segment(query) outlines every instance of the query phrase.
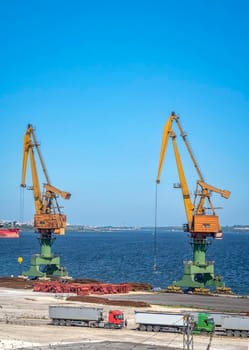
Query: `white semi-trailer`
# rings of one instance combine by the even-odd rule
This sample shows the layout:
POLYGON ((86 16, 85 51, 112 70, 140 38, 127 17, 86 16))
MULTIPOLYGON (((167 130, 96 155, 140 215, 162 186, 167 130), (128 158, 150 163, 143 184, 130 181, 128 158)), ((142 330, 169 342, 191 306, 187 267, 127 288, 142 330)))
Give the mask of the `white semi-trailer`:
POLYGON ((229 336, 234 336, 249 337, 249 317, 245 315, 241 314, 216 313, 211 313, 209 314, 213 317, 215 325, 215 333, 217 334, 221 334, 229 336))
MULTIPOLYGON (((213 312, 209 312, 210 317, 214 320, 215 328, 215 334, 220 335, 232 336, 249 337, 249 317, 245 314, 241 313, 239 314, 231 313, 213 312)), ((199 313, 197 312, 190 312, 193 317, 196 322, 199 313)))
MULTIPOLYGON (((187 313, 175 313, 163 312, 141 311, 135 311, 135 323, 138 325, 137 329, 141 331, 167 332, 182 333, 186 325, 185 320, 187 313)), ((213 319, 206 313, 199 313, 196 320, 195 324, 194 333, 209 332, 207 333, 213 332, 214 326, 213 319)))

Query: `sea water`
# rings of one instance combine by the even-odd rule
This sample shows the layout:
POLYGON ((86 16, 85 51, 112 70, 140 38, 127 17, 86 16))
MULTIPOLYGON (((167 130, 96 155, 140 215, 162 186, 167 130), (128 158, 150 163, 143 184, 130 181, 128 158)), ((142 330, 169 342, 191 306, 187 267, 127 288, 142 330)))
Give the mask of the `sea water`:
MULTIPOLYGON (((164 288, 183 276, 183 260, 192 260, 192 251, 187 234, 183 232, 157 232, 156 237, 151 230, 124 230, 112 232, 68 232, 63 236, 58 236, 52 247, 53 255, 60 255, 61 265, 65 266, 70 276, 74 278, 83 278, 115 283, 130 282, 150 283, 154 288, 164 288)), ((213 240, 206 255, 208 261, 215 261, 215 275, 222 275, 226 286, 231 288, 236 294, 249 295, 249 256, 248 252, 249 242, 249 232, 225 232, 222 240, 213 240)), ((29 232, 20 232, 20 239, 0 239, 0 276, 16 276, 29 269, 31 255, 40 252, 39 242, 35 233, 29 232), (23 263, 19 264, 17 260, 20 255, 23 259, 23 263)))

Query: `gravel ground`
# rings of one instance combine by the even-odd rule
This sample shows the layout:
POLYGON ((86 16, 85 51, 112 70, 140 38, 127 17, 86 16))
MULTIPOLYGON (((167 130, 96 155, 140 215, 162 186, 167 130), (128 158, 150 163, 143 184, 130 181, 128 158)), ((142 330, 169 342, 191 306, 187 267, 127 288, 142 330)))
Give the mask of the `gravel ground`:
MULTIPOLYGON (((90 343, 80 343, 64 345, 51 346, 39 347, 35 347, 25 348, 25 350, 81 350, 79 349, 88 350, 106 350, 104 349, 111 350, 172 350, 172 348, 163 346, 153 345, 146 345, 134 343, 128 343, 114 342, 106 341, 108 342, 90 343)), ((183 348, 173 348, 176 350, 180 350, 183 348)))
MULTIPOLYGON (((48 316, 48 305, 68 304, 99 307, 99 304, 89 304, 80 302, 66 301, 67 295, 60 295, 45 293, 36 293, 31 290, 0 288, 0 350, 5 350, 22 349, 29 350, 33 349, 48 350, 54 349, 59 350, 83 349, 90 350, 106 349, 115 350, 155 350, 182 349, 183 337, 181 334, 166 333, 150 333, 137 331, 134 321, 134 312, 135 308, 130 306, 118 307, 123 310, 128 321, 128 325, 127 329, 118 330, 86 328, 82 327, 68 327, 52 326, 48 316)), ((248 339, 222 337, 214 336, 210 350, 248 350, 248 339)), ((206 350, 208 344, 209 338, 204 336, 194 336, 195 350, 206 350)), ((173 308, 157 305, 153 305, 150 309, 157 310, 177 311, 182 312, 181 308, 173 308)), ((111 309, 116 308, 110 305, 103 305, 104 315, 111 309)), ((119 298, 123 299, 124 295, 119 298)))

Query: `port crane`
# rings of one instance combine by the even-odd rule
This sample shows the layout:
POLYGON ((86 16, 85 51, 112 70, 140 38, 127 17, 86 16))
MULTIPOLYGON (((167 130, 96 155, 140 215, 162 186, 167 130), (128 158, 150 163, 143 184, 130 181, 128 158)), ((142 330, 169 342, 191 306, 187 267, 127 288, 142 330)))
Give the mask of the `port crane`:
POLYGON ((230 288, 226 287, 220 276, 214 276, 214 262, 210 262, 206 260, 206 251, 211 242, 210 238, 218 239, 222 239, 222 231, 219 223, 219 219, 217 215, 211 199, 212 192, 217 193, 224 198, 228 199, 230 195, 229 191, 220 189, 206 183, 188 142, 186 133, 183 130, 179 121, 179 118, 173 111, 165 124, 163 133, 159 163, 156 183, 159 184, 164 161, 169 139, 171 138, 178 172, 179 179, 180 183, 173 186, 181 189, 187 221, 183 227, 185 232, 188 232, 190 236, 190 241, 193 251, 193 261, 188 261, 184 262, 184 273, 182 279, 178 281, 174 281, 172 285, 168 287, 168 291, 181 292, 182 288, 191 290, 197 293, 210 293, 209 287, 216 287, 216 291, 222 293, 230 293, 230 288), (197 174, 198 178, 196 183, 196 187, 192 201, 178 147, 176 133, 172 127, 176 124, 197 174))
POLYGON ((42 155, 40 150, 40 146, 37 141, 34 129, 32 125, 28 124, 26 132, 24 136, 22 174, 21 187, 29 189, 33 190, 33 195, 35 207, 34 222, 34 228, 39 235, 38 238, 40 242, 40 254, 34 254, 31 258, 31 265, 29 270, 22 273, 24 276, 33 277, 62 276, 67 276, 64 266, 60 266, 60 257, 52 255, 52 245, 55 239, 55 235, 62 235, 65 233, 66 223, 66 215, 62 214, 61 209, 58 203, 58 197, 65 199, 70 199, 71 193, 63 191, 51 185, 42 155), (35 154, 37 154, 43 174, 45 178, 45 182, 43 185, 43 190, 41 190, 38 175, 35 154), (29 158, 33 185, 28 188, 26 185, 26 177, 28 160, 29 158))

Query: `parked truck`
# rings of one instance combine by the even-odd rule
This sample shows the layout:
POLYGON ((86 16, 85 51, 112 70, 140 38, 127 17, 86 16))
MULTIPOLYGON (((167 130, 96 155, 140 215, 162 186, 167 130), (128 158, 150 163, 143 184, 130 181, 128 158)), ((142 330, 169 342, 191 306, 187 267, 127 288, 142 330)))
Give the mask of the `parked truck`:
MULTIPOLYGON (((246 314, 240 313, 241 314, 230 313, 210 312, 209 315, 213 318, 215 325, 215 334, 220 335, 232 336, 249 337, 249 318, 246 314)), ((198 313, 192 312, 192 313, 193 316, 196 320, 197 314, 198 313)))
POLYGON ((108 319, 106 322, 104 319, 103 312, 103 308, 83 307, 65 306, 59 305, 61 306, 49 306, 49 316, 52 320, 52 325, 69 326, 80 326, 96 328, 113 328, 120 329, 126 326, 126 321, 124 318, 124 313, 119 310, 110 310, 108 314, 108 319))
POLYGON ((155 312, 147 311, 135 311, 135 322, 138 326, 137 329, 142 331, 167 332, 176 332, 180 333, 184 331, 185 324, 184 317, 188 314, 193 318, 195 327, 194 325, 193 333, 209 333, 213 332, 218 335, 241 337, 249 337, 249 316, 245 314, 222 313, 218 312, 193 312, 195 311, 178 313, 155 312))
MULTIPOLYGON (((167 332, 182 333, 186 327, 185 320, 187 313, 173 313, 146 311, 135 311, 135 322, 138 326, 137 329, 141 331, 167 332)), ((208 333, 212 333, 214 330, 214 322, 212 318, 206 313, 199 313, 197 316, 193 333, 199 333, 203 332, 208 333)))

